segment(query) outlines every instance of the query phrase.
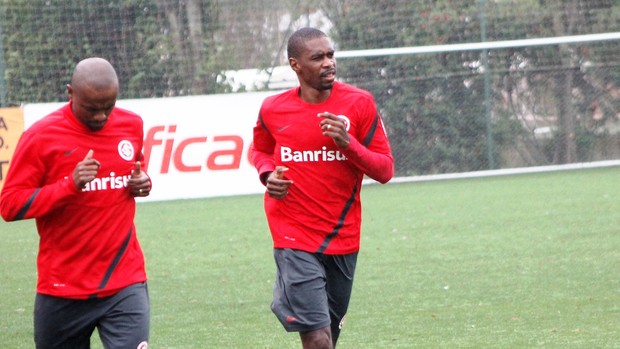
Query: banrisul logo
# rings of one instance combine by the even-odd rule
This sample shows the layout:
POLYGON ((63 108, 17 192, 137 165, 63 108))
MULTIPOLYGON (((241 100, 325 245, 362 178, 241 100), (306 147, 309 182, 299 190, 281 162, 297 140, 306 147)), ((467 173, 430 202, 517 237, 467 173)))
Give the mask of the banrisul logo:
POLYGON ((348 159, 339 151, 337 150, 328 150, 326 146, 324 146, 318 150, 294 150, 288 147, 281 146, 280 150, 281 162, 317 162, 324 161, 322 162, 337 161, 344 161, 348 159))
POLYGON ((134 159, 134 155, 135 153, 134 148, 131 142, 127 140, 123 140, 119 142, 118 147, 118 152, 121 158, 127 161, 131 161, 134 159))
POLYGON ((115 172, 110 172, 110 175, 107 177, 96 178, 90 182, 86 184, 82 190, 83 192, 90 191, 106 190, 115 189, 125 189, 128 185, 128 181, 132 175, 116 176, 115 172))

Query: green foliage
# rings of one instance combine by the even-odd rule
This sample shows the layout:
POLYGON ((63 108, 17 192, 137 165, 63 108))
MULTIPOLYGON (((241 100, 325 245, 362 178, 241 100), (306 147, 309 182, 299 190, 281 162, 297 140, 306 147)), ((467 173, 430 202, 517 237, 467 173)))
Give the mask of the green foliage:
MULTIPOLYGON (((373 92, 388 127, 394 153, 401 154, 395 170, 400 175, 478 170, 488 168, 487 140, 484 136, 486 127, 483 85, 480 74, 467 66, 464 62, 478 60, 478 52, 462 52, 390 58, 340 61, 340 75, 346 80, 373 92)), ((426 2, 424 6, 413 2, 403 2, 388 7, 383 2, 367 1, 362 6, 351 7, 345 16, 336 20, 336 40, 343 49, 354 48, 401 47, 411 45, 418 46, 479 41, 479 33, 468 24, 468 18, 476 18, 477 7, 473 5, 463 5, 456 8, 447 1, 426 2), (366 21, 359 21, 363 13, 381 13, 375 17, 381 20, 369 30, 366 21), (395 26, 382 25, 381 21, 393 22, 389 13, 401 21, 395 26)))
MULTIPOLYGON (((454 172, 486 169, 490 166, 488 154, 499 158, 499 150, 518 145, 527 153, 524 157, 526 165, 572 162, 596 157, 592 152, 601 139, 596 136, 606 121, 617 118, 619 99, 615 94, 618 88, 616 72, 607 78, 594 69, 582 69, 591 66, 603 66, 612 59, 605 43, 587 45, 532 47, 490 50, 488 70, 482 64, 481 51, 468 51, 419 55, 403 58, 341 59, 339 75, 347 81, 372 91, 381 107, 392 140, 394 153, 399 154, 396 170, 399 175, 454 172), (525 132, 516 132, 520 137, 487 139, 485 102, 492 107, 492 135, 503 134, 498 128, 521 120, 525 132), (552 140, 542 142, 535 139, 534 128, 552 124, 552 140), (607 105, 602 120, 593 122, 593 105, 607 105), (483 74, 490 74, 490 100, 485 99, 483 74)), ((618 20, 614 23, 619 7, 607 1, 579 1, 560 3, 556 1, 478 1, 474 2, 432 1, 388 2, 367 0, 348 7, 347 2, 331 3, 327 12, 341 14, 334 20, 336 41, 341 50, 370 48, 418 46, 478 42, 484 34, 491 41, 584 34, 618 30, 618 20), (486 33, 481 32, 481 13, 487 23, 486 33)))
MULTIPOLYGON (((146 98, 231 92, 231 70, 250 68, 266 69, 287 63, 283 55, 288 35, 300 26, 330 23, 329 31, 338 51, 468 43, 535 38, 614 32, 620 31, 620 2, 605 0, 483 0, 469 1, 435 0, 431 1, 319 0, 302 2, 290 0, 223 1, 175 0, 50 1, 0 0, 0 22, 2 36, 6 98, 1 98, 9 105, 66 100, 66 85, 76 62, 85 57, 99 55, 108 58, 117 68, 121 82, 121 98, 146 98)), ((615 69, 619 42, 615 41, 490 49, 486 67, 481 50, 339 59, 339 78, 372 92, 384 118, 393 147, 398 175, 425 174, 481 170, 496 166, 525 166, 618 158, 620 151, 600 151, 619 137, 620 89, 620 71, 615 69), (509 138, 505 127, 521 124, 521 130, 509 138), (521 156, 517 159, 508 157, 506 149, 519 149, 521 156), (541 139, 539 131, 549 129, 541 139)))
POLYGON ((156 97, 195 94, 205 94, 223 91, 224 87, 218 86, 216 80, 220 71, 214 53, 216 49, 211 39, 214 33, 216 12, 210 1, 190 1, 177 4, 137 0, 133 1, 58 1, 40 2, 2 0, 2 28, 6 61, 5 75, 8 87, 8 104, 20 104, 26 102, 45 102, 66 100, 65 85, 69 82, 73 68, 78 61, 86 57, 101 56, 109 60, 116 68, 120 80, 122 98, 156 97), (198 10, 191 13, 199 19, 197 24, 187 20, 191 9, 198 10), (189 3, 197 6, 190 9, 189 3))

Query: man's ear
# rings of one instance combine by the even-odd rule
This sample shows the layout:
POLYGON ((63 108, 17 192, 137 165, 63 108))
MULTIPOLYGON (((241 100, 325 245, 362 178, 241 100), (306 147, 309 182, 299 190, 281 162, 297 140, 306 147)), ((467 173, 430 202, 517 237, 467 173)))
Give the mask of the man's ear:
POLYGON ((301 69, 296 59, 294 58, 289 58, 289 64, 293 71, 297 72, 296 73, 300 72, 301 69))
POLYGON ((69 84, 66 85, 67 92, 69 99, 72 99, 72 92, 73 94, 72 86, 69 84))

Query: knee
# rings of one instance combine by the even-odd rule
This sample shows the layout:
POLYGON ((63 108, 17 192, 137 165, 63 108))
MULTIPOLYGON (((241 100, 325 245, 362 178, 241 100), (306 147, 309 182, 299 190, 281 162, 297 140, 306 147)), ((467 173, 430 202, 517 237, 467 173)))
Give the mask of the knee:
POLYGON ((329 327, 307 332, 300 333, 303 349, 334 349, 331 336, 331 331, 329 327))

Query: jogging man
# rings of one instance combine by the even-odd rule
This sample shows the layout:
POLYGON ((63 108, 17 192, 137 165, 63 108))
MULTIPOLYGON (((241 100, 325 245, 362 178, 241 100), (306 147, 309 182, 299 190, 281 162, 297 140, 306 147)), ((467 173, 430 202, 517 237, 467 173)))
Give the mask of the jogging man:
POLYGON ((136 207, 135 196, 148 196, 152 186, 149 177, 141 168, 143 133, 142 119, 134 113, 115 107, 119 86, 117 75, 111 64, 102 58, 89 58, 78 63, 67 88, 70 100, 67 104, 35 123, 22 134, 15 151, 0 198, 0 211, 6 222, 34 218, 40 239, 37 261, 38 277, 34 311, 34 336, 36 348, 90 348, 90 338, 96 327, 105 348, 124 349, 146 348, 148 344, 150 311, 143 252, 137 239, 134 219, 136 207))
POLYGON ((254 130, 252 160, 266 189, 264 200, 265 211, 272 237, 277 274, 271 308, 286 330, 299 332, 303 348, 335 348, 349 303, 360 240, 361 218, 360 189, 365 175, 384 184, 393 177, 393 159, 386 134, 372 95, 367 91, 336 81, 336 65, 333 46, 326 34, 314 28, 304 28, 293 33, 288 42, 287 52, 290 65, 297 75, 300 86, 264 100, 254 130))

